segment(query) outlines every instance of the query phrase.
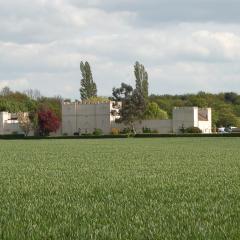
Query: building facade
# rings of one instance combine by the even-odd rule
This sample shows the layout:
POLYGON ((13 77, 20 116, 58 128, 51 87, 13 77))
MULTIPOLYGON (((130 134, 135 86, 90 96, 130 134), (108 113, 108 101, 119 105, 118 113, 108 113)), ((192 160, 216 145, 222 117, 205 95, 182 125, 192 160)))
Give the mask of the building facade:
MULTIPOLYGON (((109 101, 111 102, 95 103, 86 103, 76 102, 72 103, 68 102, 64 102, 62 105, 62 134, 71 136, 75 133, 83 134, 84 133, 92 133, 96 129, 101 129, 104 134, 110 134, 113 128, 117 128, 121 130, 127 127, 121 124, 118 124, 114 121, 119 117, 118 113, 121 108, 121 103, 119 102, 117 103, 109 101)), ((143 128, 149 128, 163 134, 172 133, 179 133, 181 128, 196 127, 201 129, 203 133, 212 133, 212 117, 211 108, 185 107, 180 108, 174 108, 173 110, 172 119, 166 120, 145 120, 140 122, 136 122, 136 129, 138 133, 141 133, 143 128)))
POLYGON ((17 134, 21 134, 23 133, 19 126, 17 115, 17 114, 5 112, 0 112, 0 135, 17 134))
POLYGON ((92 133, 96 129, 101 129, 105 134, 109 134, 112 128, 116 125, 115 121, 118 117, 119 119, 118 112, 121 107, 121 103, 110 102, 94 103, 95 104, 75 102, 74 103, 64 102, 62 105, 62 135, 72 135, 75 133, 83 134, 84 133, 92 133))
POLYGON ((173 131, 174 133, 178 133, 180 128, 197 127, 202 130, 203 133, 212 133, 212 112, 211 108, 207 108, 189 107, 182 107, 178 108, 174 108, 173 111, 173 117, 172 121, 173 131))
MULTIPOLYGON (((121 102, 111 102, 93 103, 95 104, 75 102, 73 103, 67 102, 62 103, 62 126, 60 130, 53 135, 67 135, 71 136, 75 133, 81 134, 86 133, 91 133, 96 129, 101 129, 104 134, 110 134, 113 128, 118 128, 120 131, 127 127, 122 124, 118 124, 114 121, 119 117, 119 111, 121 108, 121 102)), ((201 129, 203 133, 212 133, 212 115, 211 108, 185 107, 181 107, 179 108, 173 108, 172 119, 164 120, 145 120, 135 123, 136 131, 141 134, 143 128, 148 128, 156 131, 162 134, 175 133, 180 133, 180 128, 197 127, 201 129)), ((17 114, 5 112, 0 112, 0 135, 15 134, 21 134, 23 133, 19 126, 17 118, 17 114)), ((33 133, 29 134, 33 136, 33 133)))

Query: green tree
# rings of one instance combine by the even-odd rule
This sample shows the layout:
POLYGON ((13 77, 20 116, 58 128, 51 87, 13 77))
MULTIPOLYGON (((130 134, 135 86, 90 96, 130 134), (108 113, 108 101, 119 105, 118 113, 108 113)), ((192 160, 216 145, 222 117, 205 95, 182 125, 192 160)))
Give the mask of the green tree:
POLYGON ((145 69, 144 65, 143 65, 138 62, 136 62, 134 68, 134 72, 136 80, 136 90, 138 90, 143 95, 146 100, 148 99, 148 86, 149 88, 148 79, 148 74, 146 70, 145 69))
POLYGON ((224 94, 224 98, 226 102, 235 104, 237 102, 238 98, 238 94, 233 92, 228 92, 224 94))
POLYGON ((96 97, 92 97, 87 100, 87 102, 91 103, 95 103, 108 102, 110 101, 108 97, 98 96, 96 97))
POLYGON ((153 102, 158 103, 156 104, 160 107, 159 108, 167 112, 168 116, 171 117, 172 115, 172 110, 174 106, 173 107, 172 101, 170 101, 166 99, 155 98, 154 94, 153 96, 152 94, 149 98, 150 101, 153 102))
POLYGON ((225 126, 223 127, 233 126, 240 127, 240 122, 238 117, 236 117, 236 116, 233 112, 231 108, 230 108, 224 107, 226 108, 222 108, 219 112, 218 115, 217 126, 225 126))
POLYGON ((234 108, 234 112, 237 117, 240 117, 240 105, 235 105, 234 108))
POLYGON ((144 115, 145 119, 168 119, 168 115, 167 112, 159 108, 158 104, 154 102, 149 102, 147 106, 147 108, 144 115))
POLYGON ((61 108, 62 98, 58 96, 56 97, 41 97, 37 102, 36 112, 43 109, 45 110, 48 109, 52 111, 53 111, 54 114, 57 115, 58 118, 61 119, 62 111, 61 113, 61 108))
POLYGON ((2 88, 0 92, 0 95, 3 96, 7 96, 11 94, 12 92, 8 86, 7 86, 3 88, 2 88))
POLYGON ((133 89, 132 86, 122 83, 120 88, 114 88, 113 91, 113 96, 112 100, 117 101, 121 101, 122 103, 122 107, 119 112, 121 118, 117 119, 117 122, 125 124, 127 126, 129 126, 133 133, 136 133, 135 127, 135 123, 144 119, 144 114, 146 110, 146 103, 144 98, 140 91, 136 90, 138 89, 133 89))
POLYGON ((85 65, 82 61, 80 64, 80 68, 82 75, 80 92, 81 98, 83 101, 93 97, 96 97, 97 95, 97 88, 96 84, 93 80, 93 78, 90 65, 88 62, 85 62, 85 65))
POLYGON ((189 106, 194 106, 198 107, 203 108, 208 106, 207 100, 203 97, 205 96, 194 95, 192 97, 191 95, 188 99, 187 104, 189 106))

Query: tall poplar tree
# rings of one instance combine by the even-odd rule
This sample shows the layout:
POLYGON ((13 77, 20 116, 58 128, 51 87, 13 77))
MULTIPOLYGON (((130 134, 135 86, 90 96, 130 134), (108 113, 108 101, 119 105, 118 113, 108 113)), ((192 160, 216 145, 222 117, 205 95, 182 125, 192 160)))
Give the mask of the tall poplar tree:
POLYGON ((85 63, 81 61, 80 66, 80 70, 82 74, 81 85, 80 91, 81 99, 82 100, 86 100, 90 98, 98 96, 97 95, 97 88, 96 84, 93 80, 93 78, 90 65, 88 62, 85 62, 85 63))
POLYGON ((146 70, 145 69, 144 65, 143 65, 138 62, 136 62, 134 68, 134 72, 136 80, 136 90, 140 92, 147 101, 148 95, 148 85, 149 87, 148 80, 148 74, 146 70))

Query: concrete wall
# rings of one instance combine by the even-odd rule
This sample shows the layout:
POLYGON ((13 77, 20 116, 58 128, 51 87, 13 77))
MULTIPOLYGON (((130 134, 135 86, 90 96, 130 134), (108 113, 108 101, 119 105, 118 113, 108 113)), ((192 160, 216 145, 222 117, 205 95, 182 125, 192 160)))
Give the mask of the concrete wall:
MULTIPOLYGON (((104 134, 109 134, 113 128, 117 128, 121 130, 127 127, 122 124, 116 124, 114 119, 119 118, 118 114, 114 115, 116 116, 111 115, 112 111, 116 111, 118 113, 121 107, 121 103, 114 104, 114 102, 98 103, 97 104, 83 103, 75 102, 77 103, 63 103, 62 108, 62 134, 72 135, 76 132, 85 133, 92 133, 94 129, 98 128, 102 130, 104 134)), ((211 109, 207 108, 202 109, 197 107, 185 107, 181 108, 173 108, 173 120, 145 120, 140 123, 135 124, 137 132, 141 133, 143 127, 149 128, 152 130, 156 130, 160 133, 164 134, 171 133, 179 133, 182 127, 186 128, 191 127, 198 127, 205 133, 211 133, 211 109)))
POLYGON ((92 104, 88 103, 81 103, 75 102, 77 103, 63 103, 62 108, 62 134, 72 135, 76 132, 85 133, 91 133, 97 128, 102 130, 104 134, 110 134, 112 126, 111 125, 115 120, 119 116, 112 116, 111 111, 115 110, 119 111, 120 106, 114 106, 113 102, 108 102, 92 104))
POLYGON ((0 113, 0 135, 3 135, 4 128, 3 125, 3 121, 4 123, 3 118, 3 114, 5 113, 1 112, 0 113))
POLYGON ((109 133, 110 131, 110 104, 79 104, 81 105, 77 105, 77 121, 76 130, 81 129, 81 133, 92 133, 96 128, 101 129, 105 133, 109 133))
POLYGON ((62 134, 74 135, 72 134, 77 130, 76 118, 76 105, 75 103, 67 104, 62 105, 62 134))
POLYGON ((183 127, 186 128, 196 126, 197 122, 194 120, 197 119, 197 114, 198 108, 194 107, 184 107, 182 108, 174 108, 173 111, 173 132, 175 133, 179 133, 181 128, 183 127))
POLYGON ((207 108, 189 107, 185 107, 181 108, 174 108, 173 111, 173 132, 175 133, 179 133, 182 127, 186 128, 191 127, 197 127, 201 129, 203 133, 211 133, 212 131, 212 117, 211 108, 207 108))
POLYGON ((165 134, 172 133, 173 131, 172 124, 172 120, 145 120, 140 123, 137 123, 136 126, 136 130, 138 133, 142 133, 142 128, 150 128, 152 130, 157 130, 157 132, 161 134, 165 134))

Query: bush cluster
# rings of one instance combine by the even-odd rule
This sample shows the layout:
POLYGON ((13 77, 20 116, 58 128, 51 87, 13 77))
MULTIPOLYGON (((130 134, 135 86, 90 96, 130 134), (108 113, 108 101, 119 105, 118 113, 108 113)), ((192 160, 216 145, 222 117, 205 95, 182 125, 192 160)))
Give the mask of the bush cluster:
POLYGON ((151 133, 156 134, 159 132, 157 130, 153 130, 149 128, 145 127, 143 127, 142 130, 143 133, 151 133))
POLYGON ((119 135, 120 133, 120 129, 116 128, 112 128, 111 130, 111 134, 114 135, 119 135))
POLYGON ((96 128, 93 132, 94 137, 95 136, 99 136, 103 135, 103 133, 102 129, 100 129, 96 128))

